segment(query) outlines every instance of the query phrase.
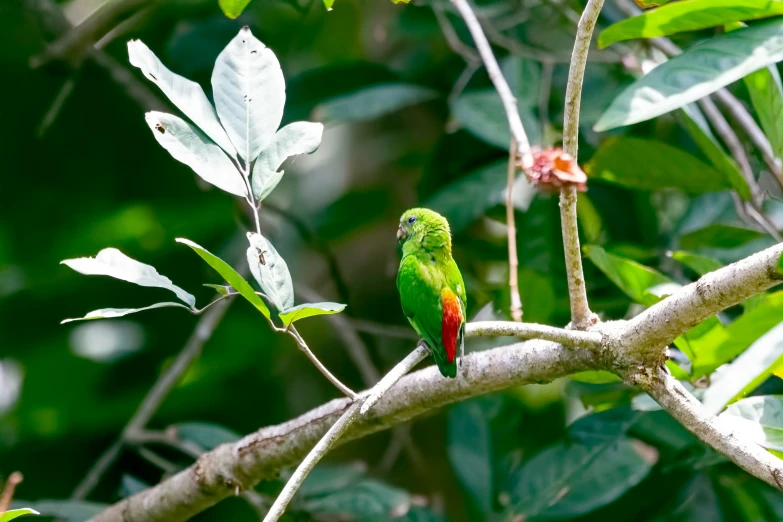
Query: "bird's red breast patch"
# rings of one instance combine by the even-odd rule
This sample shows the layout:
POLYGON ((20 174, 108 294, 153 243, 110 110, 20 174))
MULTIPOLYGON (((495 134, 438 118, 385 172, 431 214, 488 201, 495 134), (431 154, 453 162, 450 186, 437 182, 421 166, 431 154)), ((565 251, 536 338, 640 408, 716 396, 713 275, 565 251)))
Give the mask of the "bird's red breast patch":
POLYGON ((441 291, 442 317, 442 340, 448 363, 453 363, 456 356, 458 336, 461 325, 464 319, 459 299, 455 293, 450 288, 446 287, 441 291))

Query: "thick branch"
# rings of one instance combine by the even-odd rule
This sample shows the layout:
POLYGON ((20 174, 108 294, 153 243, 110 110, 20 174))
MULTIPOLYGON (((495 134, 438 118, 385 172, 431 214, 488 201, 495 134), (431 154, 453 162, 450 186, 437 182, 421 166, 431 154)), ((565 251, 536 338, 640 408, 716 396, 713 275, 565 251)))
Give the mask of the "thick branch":
POLYGON ((728 422, 709 414, 695 398, 683 388, 681 384, 664 370, 659 368, 653 371, 651 375, 637 374, 632 380, 651 395, 667 412, 701 440, 727 457, 740 467, 752 475, 763 480, 777 489, 783 489, 783 461, 755 443, 743 440, 735 434, 728 422))
MULTIPOLYGON (((563 137, 563 151, 576 159, 578 154, 578 135, 582 88, 586 63, 592 35, 604 0, 589 0, 580 18, 572 55, 566 92, 563 137)), ((590 310, 587 299, 585 281, 583 272, 577 221, 577 188, 572 185, 566 185, 561 191, 560 207, 563 238, 573 327, 579 329, 584 329, 596 321, 590 310)))

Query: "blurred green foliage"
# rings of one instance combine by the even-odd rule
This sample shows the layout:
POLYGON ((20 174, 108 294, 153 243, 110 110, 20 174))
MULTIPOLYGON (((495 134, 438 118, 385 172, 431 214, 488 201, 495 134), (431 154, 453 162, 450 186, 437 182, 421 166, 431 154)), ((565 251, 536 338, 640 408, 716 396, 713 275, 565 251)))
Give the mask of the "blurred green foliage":
MULTIPOLYGON (((19 469, 26 476, 15 497, 46 516, 78 521, 192 463, 193 454, 304 412, 338 395, 286 336, 274 334, 252 304, 238 300, 148 427, 176 435, 181 448, 149 444, 125 450, 87 502, 65 501, 102 451, 114 441, 148 389, 186 342, 197 319, 179 310, 163 309, 115 320, 62 326, 58 322, 101 306, 143 306, 166 292, 76 275, 57 262, 114 247, 168 275, 204 304, 225 281, 174 239, 185 236, 238 268, 245 262, 245 231, 253 226, 239 202, 205 184, 156 144, 144 122, 145 102, 137 88, 150 86, 128 63, 125 40, 141 37, 171 69, 207 87, 216 56, 244 24, 280 58, 288 89, 283 124, 298 120, 323 121, 327 127, 319 151, 286 163, 284 180, 261 207, 262 228, 289 266, 295 286, 348 305, 344 317, 405 327, 394 283, 397 261, 394 231, 401 212, 421 203, 443 212, 453 224, 456 257, 468 286, 471 319, 509 318, 504 198, 508 136, 504 115, 483 69, 466 76, 464 60, 450 49, 431 6, 341 0, 328 13, 317 0, 280 0, 243 2, 191 0, 155 7, 104 48, 129 78, 121 79, 91 58, 74 71, 65 61, 30 70, 27 62, 58 35, 42 20, 42 2, 13 2, 0 5, 0 55, 5 173, 0 182, 0 381, 0 476, 19 469), (75 83, 48 125, 41 125, 67 81, 75 83), (238 10, 236 21, 225 18, 220 7, 238 10)), ((290 520, 497 521, 501 520, 770 521, 783 519, 783 496, 705 447, 650 400, 616 380, 595 374, 512 390, 458 404, 411 424, 418 455, 402 452, 389 431, 340 447, 308 478, 287 515, 290 520)), ((592 52, 585 76, 579 160, 591 176, 588 192, 580 196, 579 213, 590 307, 606 319, 629 317, 702 274, 775 243, 767 232, 737 213, 733 193, 749 201, 748 183, 695 105, 601 135, 592 128, 610 104, 639 77, 624 60, 657 57, 635 42, 629 49, 592 52)), ((533 142, 550 146, 558 140, 574 26, 582 1, 484 0, 476 8, 496 34, 491 36, 533 142)), ((526 321, 564 326, 570 319, 557 196, 535 192, 522 178, 514 188, 521 289, 526 321)), ((709 319, 674 342, 682 355, 669 364, 677 376, 717 391, 722 373, 759 346, 775 355, 780 345, 763 338, 783 321, 783 292, 773 290, 709 319)), ((736 402, 724 414, 765 427, 759 443, 774 451, 783 423, 780 415, 760 418, 757 402, 776 412, 782 387, 777 357, 764 357, 741 391, 765 397, 736 402)), ((780 140, 774 130, 781 95, 777 69, 763 69, 728 88, 751 108, 779 154, 780 140)), ((328 317, 312 317, 300 330, 325 365, 355 390, 366 386, 328 317)), ((389 369, 411 349, 413 342, 356 325, 378 371, 389 369)), ((781 191, 753 146, 744 143, 767 199, 761 208, 778 230, 783 226, 781 191)), ((258 505, 234 497, 197 516, 196 520, 259 520, 258 505)), ((76 24, 98 6, 91 0, 59 2, 76 24)), ((275 496, 287 474, 257 486, 262 504, 275 496)), ((709 29, 673 37, 685 48, 717 33, 709 29)), ((611 1, 607 2, 597 31, 624 18, 611 1)), ((446 19, 464 43, 472 42, 465 28, 447 8, 446 19)), ((468 352, 497 345, 497 341, 472 340, 468 352)), ((782 22, 776 18, 751 28, 758 34, 782 22)))

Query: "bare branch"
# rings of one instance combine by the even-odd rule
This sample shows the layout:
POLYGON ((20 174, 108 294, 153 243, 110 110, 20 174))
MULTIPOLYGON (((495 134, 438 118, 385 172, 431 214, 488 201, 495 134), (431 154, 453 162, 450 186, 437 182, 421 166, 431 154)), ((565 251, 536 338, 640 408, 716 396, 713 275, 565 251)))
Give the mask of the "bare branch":
POLYGON ((358 398, 357 394, 345 385, 330 372, 320 361, 310 349, 302 337, 295 328, 293 324, 288 327, 288 332, 296 342, 301 351, 306 355, 317 369, 336 387, 345 395, 355 400, 358 398))
POLYGON ((429 354, 426 347, 420 345, 396 366, 374 387, 363 401, 356 401, 348 409, 327 432, 310 452, 288 481, 266 516, 263 522, 276 522, 283 514, 288 504, 305 479, 320 460, 334 445, 357 418, 360 414, 364 415, 393 386, 406 374, 429 354))
POLYGON ((729 423, 708 413, 696 399, 683 388, 681 384, 663 369, 659 368, 647 374, 639 374, 632 376, 632 380, 649 393, 667 412, 701 440, 727 457, 744 470, 780 490, 783 479, 783 461, 755 443, 742 440, 734 431, 729 423))
MULTIPOLYGON (((577 187, 567 184, 561 191, 560 205, 562 230, 573 328, 584 329, 595 322, 596 318, 589 308, 583 271, 577 221, 577 187)), ((604 0, 589 0, 579 21, 570 67, 566 92, 563 137, 563 151, 576 159, 578 156, 579 123, 582 88, 586 63, 592 34, 604 0)))
POLYGON ((507 235, 509 266, 510 312, 514 321, 521 322, 523 311, 518 280, 518 259, 516 237, 515 212, 513 193, 516 177, 516 143, 512 137, 510 147, 508 163, 506 197, 505 203, 506 207, 507 235))

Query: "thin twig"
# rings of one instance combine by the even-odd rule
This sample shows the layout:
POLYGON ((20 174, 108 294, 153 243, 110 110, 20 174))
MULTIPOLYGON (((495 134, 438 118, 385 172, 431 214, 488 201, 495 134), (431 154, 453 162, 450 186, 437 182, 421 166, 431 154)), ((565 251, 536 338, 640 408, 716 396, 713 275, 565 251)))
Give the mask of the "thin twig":
POLYGON ((12 502, 15 490, 18 485, 23 479, 22 473, 15 471, 10 474, 7 479, 0 494, 0 514, 1 514, 8 510, 12 502))
POLYGON ((507 234, 509 269, 510 313, 513 320, 521 323, 523 312, 518 280, 518 260, 516 236, 515 213, 513 194, 514 187, 516 179, 516 143, 512 137, 510 146, 507 171, 506 208, 507 234))
POLYGON ((265 518, 263 522, 276 522, 283 514, 288 504, 305 479, 315 466, 360 414, 360 410, 367 412, 365 406, 370 403, 369 408, 373 405, 401 378, 426 357, 429 353, 426 347, 420 345, 389 372, 370 392, 365 401, 355 401, 327 432, 310 452, 288 481, 265 518))
POLYGON ((232 300, 222 300, 201 316, 193 333, 183 349, 174 361, 160 377, 149 391, 138 408, 125 427, 120 438, 116 441, 104 452, 85 477, 75 489, 71 497, 73 499, 83 499, 87 497, 121 453, 127 434, 143 429, 185 372, 200 353, 204 345, 211 337, 224 315, 232 300))
MULTIPOLYGON (((578 156, 579 123, 582 88, 587 57, 592 34, 604 0, 589 0, 580 18, 573 50, 566 92, 563 137, 563 151, 576 159, 578 156)), ((583 272, 577 221, 577 187, 567 184, 561 191, 560 205, 562 230, 573 328, 584 329, 595 322, 595 317, 589 309, 583 272)))
POLYGON ((321 373, 336 387, 344 394, 354 400, 358 398, 358 396, 355 392, 345 385, 330 372, 320 361, 310 349, 302 337, 298 332, 292 323, 288 330, 288 331, 299 347, 301 351, 305 354, 321 373))

